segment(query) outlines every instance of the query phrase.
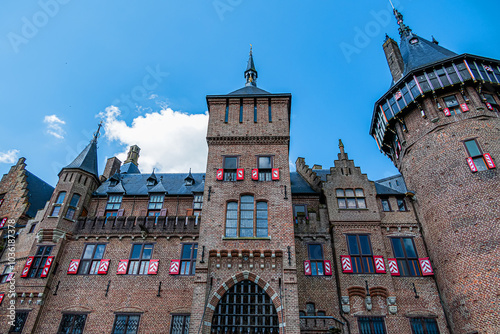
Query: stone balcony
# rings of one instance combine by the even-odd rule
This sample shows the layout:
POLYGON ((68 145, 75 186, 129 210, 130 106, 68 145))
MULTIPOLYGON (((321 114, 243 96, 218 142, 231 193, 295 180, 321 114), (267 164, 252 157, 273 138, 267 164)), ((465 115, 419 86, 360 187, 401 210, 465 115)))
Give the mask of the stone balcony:
POLYGON ((333 317, 329 316, 300 316, 300 329, 301 333, 306 333, 310 334, 315 333, 326 333, 339 334, 344 333, 344 323, 333 317))
POLYGON ((74 236, 88 236, 92 235, 101 236, 122 235, 127 234, 140 235, 144 234, 153 235, 182 235, 193 236, 199 234, 199 225, 201 220, 201 216, 165 216, 161 217, 129 216, 123 216, 119 217, 88 217, 78 219, 72 232, 74 236))

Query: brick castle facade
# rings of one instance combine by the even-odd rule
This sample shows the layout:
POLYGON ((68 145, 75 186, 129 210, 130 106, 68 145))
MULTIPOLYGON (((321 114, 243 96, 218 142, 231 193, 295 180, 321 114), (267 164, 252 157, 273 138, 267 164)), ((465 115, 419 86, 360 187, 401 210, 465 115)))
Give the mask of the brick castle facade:
POLYGON ((110 157, 101 176, 97 170, 97 144, 99 129, 85 150, 60 172, 56 188, 28 196, 24 158, 0 181, 0 210, 4 243, 0 263, 0 333, 361 333, 500 333, 498 244, 500 239, 498 191, 499 181, 495 161, 500 155, 500 61, 471 55, 458 55, 413 33, 395 9, 402 39, 399 45, 389 36, 383 45, 393 78, 390 90, 376 102, 370 131, 383 153, 390 157, 402 174, 374 182, 350 159, 340 140, 338 157, 329 169, 308 166, 303 158, 297 158, 295 173, 289 169, 291 94, 272 94, 256 86, 258 75, 251 52, 245 74, 246 86, 229 94, 207 96, 209 119, 207 136, 208 156, 206 173, 171 174, 139 171, 140 147, 131 146, 126 162, 110 157))

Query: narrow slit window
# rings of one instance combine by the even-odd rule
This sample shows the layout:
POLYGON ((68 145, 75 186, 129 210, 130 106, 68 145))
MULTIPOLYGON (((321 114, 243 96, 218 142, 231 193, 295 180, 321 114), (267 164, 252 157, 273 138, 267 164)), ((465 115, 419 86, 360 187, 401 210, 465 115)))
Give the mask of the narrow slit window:
POLYGON ((272 110, 271 99, 269 99, 268 102, 268 112, 269 122, 272 122, 272 110))

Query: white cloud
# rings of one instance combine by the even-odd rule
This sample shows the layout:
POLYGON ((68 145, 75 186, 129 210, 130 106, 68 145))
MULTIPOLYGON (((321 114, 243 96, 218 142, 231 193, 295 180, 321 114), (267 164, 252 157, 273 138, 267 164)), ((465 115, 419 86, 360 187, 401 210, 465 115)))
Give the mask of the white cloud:
POLYGON ((0 152, 0 163, 6 163, 10 164, 15 163, 18 158, 17 156, 19 152, 19 150, 13 149, 11 150, 6 151, 8 152, 0 152))
POLYGON ((206 137, 208 122, 208 113, 202 114, 189 114, 175 111, 165 106, 158 112, 147 113, 134 119, 131 126, 119 118, 121 111, 115 106, 109 106, 105 111, 98 115, 104 119, 105 136, 111 141, 115 140, 126 146, 123 152, 116 155, 122 162, 126 159, 128 150, 131 145, 137 145, 141 148, 139 162, 139 167, 144 174, 152 171, 154 167, 161 172, 188 172, 190 167, 195 172, 205 172, 206 167, 207 151, 206 137))
POLYGON ((62 125, 66 124, 66 122, 60 119, 55 115, 48 115, 44 117, 44 122, 45 124, 46 122, 47 126, 46 132, 51 135, 59 139, 63 139, 64 137, 65 132, 62 127, 62 125))

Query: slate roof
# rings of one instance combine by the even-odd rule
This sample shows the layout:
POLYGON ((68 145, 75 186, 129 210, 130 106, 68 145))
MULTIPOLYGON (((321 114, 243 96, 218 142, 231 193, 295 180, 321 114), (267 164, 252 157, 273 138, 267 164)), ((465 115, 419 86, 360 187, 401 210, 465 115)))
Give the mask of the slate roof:
POLYGON ((82 152, 76 157, 74 161, 63 169, 79 169, 87 172, 98 177, 97 154, 97 144, 95 140, 92 140, 82 152))
POLYGON ((376 182, 375 181, 376 192, 377 190, 377 195, 403 195, 405 194, 396 190, 385 186, 376 182))
MULTIPOLYGON (((158 183, 154 188, 156 189, 160 189, 160 183, 169 195, 192 195, 193 192, 204 192, 204 173, 195 173, 191 174, 195 181, 195 183, 191 186, 186 186, 185 179, 188 174, 186 173, 157 173, 158 183)), ((148 174, 121 174, 121 180, 116 187, 109 187, 110 183, 109 181, 104 182, 93 194, 103 196, 107 195, 108 191, 113 192, 118 185, 122 186, 126 195, 148 196, 153 186, 147 186, 147 179, 151 176, 148 174)))
POLYGON ((246 86, 242 88, 232 92, 227 95, 272 95, 272 94, 264 90, 254 86, 246 86))
POLYGON ((301 176, 298 172, 291 172, 290 174, 291 186, 291 193, 294 194, 317 194, 301 176))
POLYGON ((140 169, 139 171, 138 166, 131 162, 125 164, 123 164, 120 169, 120 173, 127 174, 140 174, 140 169))
POLYGON ((54 188, 27 170, 25 170, 26 174, 27 187, 28 191, 28 201, 30 204, 26 213, 26 215, 32 218, 35 217, 37 211, 44 208, 46 203, 50 198, 54 190, 54 188))
POLYGON ((456 56, 457 54, 451 51, 413 33, 410 33, 402 37, 400 44, 400 50, 405 66, 403 77, 410 72, 422 66, 441 61, 448 58, 456 56), (417 37, 418 43, 412 44, 409 42, 417 37))

